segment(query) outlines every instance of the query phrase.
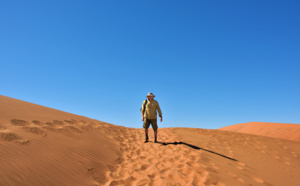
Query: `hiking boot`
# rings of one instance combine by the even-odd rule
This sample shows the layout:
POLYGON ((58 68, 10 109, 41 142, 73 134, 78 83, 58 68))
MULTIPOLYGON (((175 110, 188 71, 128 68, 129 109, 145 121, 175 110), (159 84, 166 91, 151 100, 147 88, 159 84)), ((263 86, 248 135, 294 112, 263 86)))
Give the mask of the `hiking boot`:
POLYGON ((157 143, 157 139, 156 138, 154 142, 157 143))
POLYGON ((145 142, 148 142, 149 138, 148 140, 148 136, 145 137, 145 142))

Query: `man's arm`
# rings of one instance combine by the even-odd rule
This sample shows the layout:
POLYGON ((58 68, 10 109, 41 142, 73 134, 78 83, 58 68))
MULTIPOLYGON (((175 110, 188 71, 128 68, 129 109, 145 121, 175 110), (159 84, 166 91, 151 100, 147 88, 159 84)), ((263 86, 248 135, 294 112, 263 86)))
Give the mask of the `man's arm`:
POLYGON ((159 114, 160 120, 161 123, 162 121, 162 113, 159 105, 157 101, 157 110, 159 114))
POLYGON ((142 121, 144 121, 144 110, 145 100, 142 105, 141 113, 142 117, 142 121))

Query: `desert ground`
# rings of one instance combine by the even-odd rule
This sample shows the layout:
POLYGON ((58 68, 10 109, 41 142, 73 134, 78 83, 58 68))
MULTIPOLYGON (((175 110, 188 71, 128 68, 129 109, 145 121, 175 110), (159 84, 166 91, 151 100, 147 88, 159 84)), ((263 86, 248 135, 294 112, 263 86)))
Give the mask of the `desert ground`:
POLYGON ((144 129, 128 128, 115 125, 84 117, 4 96, 0 96, 0 185, 80 185, 197 185, 218 185, 237 186, 242 185, 295 186, 300 185, 300 158, 299 125, 295 124, 288 125, 289 129, 283 130, 288 124, 265 124, 261 130, 254 127, 263 125, 257 124, 240 132, 246 125, 231 128, 214 130, 195 128, 159 128, 158 135, 158 143, 153 143, 153 132, 150 128, 150 142, 144 143, 144 129))

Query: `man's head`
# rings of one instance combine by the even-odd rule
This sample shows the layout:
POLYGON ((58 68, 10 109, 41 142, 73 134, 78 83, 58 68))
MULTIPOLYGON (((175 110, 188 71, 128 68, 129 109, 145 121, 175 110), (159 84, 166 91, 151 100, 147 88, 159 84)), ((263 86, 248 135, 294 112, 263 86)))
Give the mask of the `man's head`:
POLYGON ((156 96, 152 94, 154 93, 151 92, 147 94, 149 95, 145 96, 150 100, 154 100, 152 99, 156 96))

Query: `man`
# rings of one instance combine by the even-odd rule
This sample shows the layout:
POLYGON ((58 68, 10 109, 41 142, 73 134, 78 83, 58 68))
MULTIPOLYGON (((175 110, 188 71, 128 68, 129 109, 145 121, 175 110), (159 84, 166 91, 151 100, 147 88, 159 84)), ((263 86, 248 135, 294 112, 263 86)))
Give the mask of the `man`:
POLYGON ((141 111, 142 117, 142 121, 144 121, 143 128, 145 128, 145 143, 148 142, 149 139, 148 134, 148 129, 150 125, 151 124, 154 131, 155 143, 157 143, 157 127, 158 129, 157 122, 157 111, 158 111, 160 119, 160 122, 162 122, 162 113, 158 103, 155 99, 154 101, 155 94, 154 96, 151 92, 145 97, 149 98, 143 102, 141 111), (147 104, 146 102, 147 100, 147 104))

